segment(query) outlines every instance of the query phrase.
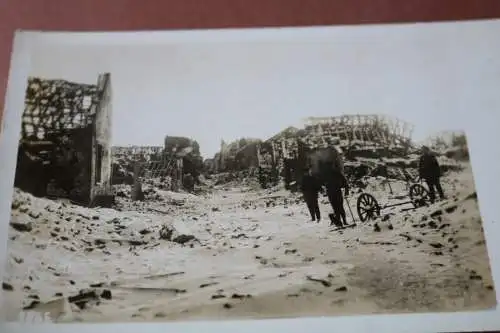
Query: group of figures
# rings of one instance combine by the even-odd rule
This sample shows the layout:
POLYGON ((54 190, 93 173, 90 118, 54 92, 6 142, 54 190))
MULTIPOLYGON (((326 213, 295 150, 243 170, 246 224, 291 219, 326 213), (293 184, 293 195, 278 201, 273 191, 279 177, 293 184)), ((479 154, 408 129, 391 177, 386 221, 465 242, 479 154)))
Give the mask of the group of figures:
MULTIPOLYGON (((321 214, 319 206, 319 195, 325 193, 334 212, 329 215, 331 221, 329 225, 334 225, 341 228, 350 225, 347 221, 344 206, 344 196, 349 196, 350 186, 344 172, 342 156, 334 147, 319 149, 310 155, 306 166, 303 170, 301 185, 301 190, 312 220, 319 222, 321 219, 321 214)), ((419 178, 425 182, 428 188, 429 199, 432 204, 436 199, 436 191, 442 201, 445 197, 440 180, 442 174, 440 166, 436 157, 428 147, 423 146, 421 150, 421 155, 419 161, 418 170, 419 178)))

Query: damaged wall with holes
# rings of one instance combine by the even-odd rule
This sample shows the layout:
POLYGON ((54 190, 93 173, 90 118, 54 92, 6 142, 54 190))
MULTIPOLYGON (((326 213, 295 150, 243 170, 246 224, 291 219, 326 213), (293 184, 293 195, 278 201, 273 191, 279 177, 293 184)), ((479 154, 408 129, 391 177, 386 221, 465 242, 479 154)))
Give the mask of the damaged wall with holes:
POLYGON ((49 80, 33 77, 28 78, 16 169, 15 186, 36 196, 56 198, 67 198, 80 205, 93 205, 98 197, 112 196, 110 180, 111 176, 111 148, 110 144, 111 134, 112 97, 110 74, 100 74, 95 85, 75 83, 63 80, 49 80))

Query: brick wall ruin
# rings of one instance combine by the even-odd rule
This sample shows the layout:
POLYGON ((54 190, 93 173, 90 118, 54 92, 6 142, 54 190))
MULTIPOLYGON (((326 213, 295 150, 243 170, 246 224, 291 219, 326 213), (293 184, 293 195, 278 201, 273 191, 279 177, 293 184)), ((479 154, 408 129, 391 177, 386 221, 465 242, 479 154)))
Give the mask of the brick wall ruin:
POLYGON ((110 194, 111 158, 110 150, 111 102, 110 74, 103 74, 98 77, 97 85, 82 84, 61 80, 46 80, 34 77, 29 78, 27 85, 16 169, 15 186, 25 191, 41 197, 67 198, 78 204, 91 205, 97 196, 110 194))

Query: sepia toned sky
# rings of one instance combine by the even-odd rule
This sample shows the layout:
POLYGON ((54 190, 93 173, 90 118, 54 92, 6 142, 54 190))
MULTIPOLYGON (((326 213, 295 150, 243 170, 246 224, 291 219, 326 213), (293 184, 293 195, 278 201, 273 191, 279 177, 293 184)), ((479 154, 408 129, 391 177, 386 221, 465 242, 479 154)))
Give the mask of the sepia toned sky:
POLYGON ((298 125, 303 118, 310 116, 330 116, 353 113, 369 114, 380 113, 401 118, 415 125, 414 139, 420 140, 438 131, 463 129, 467 120, 467 113, 479 111, 483 114, 496 111, 492 105, 499 105, 498 80, 500 73, 500 29, 491 29, 492 24, 477 22, 299 29, 295 30, 281 29, 199 33, 194 37, 156 33, 144 33, 131 36, 104 34, 80 39, 62 34, 41 38, 32 51, 31 75, 94 84, 99 73, 110 72, 112 76, 113 98, 113 145, 162 145, 165 135, 189 136, 199 141, 203 157, 210 157, 218 151, 222 138, 228 142, 241 137, 268 138, 290 125, 298 125))

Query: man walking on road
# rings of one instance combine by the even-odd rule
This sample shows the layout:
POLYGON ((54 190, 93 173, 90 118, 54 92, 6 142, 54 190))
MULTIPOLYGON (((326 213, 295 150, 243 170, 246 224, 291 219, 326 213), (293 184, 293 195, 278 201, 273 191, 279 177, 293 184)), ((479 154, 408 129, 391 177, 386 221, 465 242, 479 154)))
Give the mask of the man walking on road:
POLYGON ((442 187, 440 181, 441 173, 440 166, 436 158, 429 148, 423 145, 422 150, 422 154, 419 161, 419 175, 421 179, 425 180, 429 190, 429 194, 431 202, 434 203, 436 198, 436 190, 442 200, 445 198, 442 187))

